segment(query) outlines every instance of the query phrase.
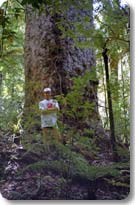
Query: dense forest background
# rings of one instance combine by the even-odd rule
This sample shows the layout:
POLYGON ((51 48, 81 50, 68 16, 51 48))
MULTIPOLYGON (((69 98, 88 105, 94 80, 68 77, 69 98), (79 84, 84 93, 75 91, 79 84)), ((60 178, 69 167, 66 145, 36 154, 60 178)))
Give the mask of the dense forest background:
POLYGON ((109 0, 57 1, 9 0, 3 3, 0 9, 0 112, 0 145, 1 149, 0 154, 1 161, 0 176, 0 185, 3 196, 10 199, 122 199, 127 197, 130 189, 129 175, 130 137, 130 120, 129 116, 130 102, 130 81, 129 36, 130 32, 129 13, 129 6, 119 0, 109 0), (42 143, 42 134, 40 126, 40 115, 38 111, 38 102, 43 99, 42 90, 45 86, 51 86, 53 89, 53 94, 60 104, 59 122, 58 122, 62 140, 60 144, 51 144, 51 152, 46 152, 42 143))

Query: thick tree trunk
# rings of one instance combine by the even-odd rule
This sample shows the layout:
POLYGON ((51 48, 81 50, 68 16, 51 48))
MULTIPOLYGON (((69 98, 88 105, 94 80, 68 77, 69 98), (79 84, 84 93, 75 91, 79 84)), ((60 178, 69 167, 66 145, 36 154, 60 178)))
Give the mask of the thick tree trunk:
MULTIPOLYGON (((32 11, 31 7, 28 6, 26 14, 26 21, 25 44, 24 52, 25 56, 25 115, 28 116, 28 114, 32 113, 29 119, 30 122, 33 121, 33 117, 35 117, 35 111, 37 107, 39 101, 43 98, 42 91, 44 87, 51 87, 54 95, 62 94, 67 94, 73 83, 70 81, 71 77, 84 74, 86 70, 92 70, 92 68, 95 64, 95 57, 92 49, 82 49, 76 48, 72 39, 68 37, 64 39, 60 30, 58 29, 57 24, 58 22, 62 21, 62 17, 58 16, 56 13, 49 15, 48 11, 40 13, 36 11, 32 11)), ((88 93, 90 100, 95 101, 95 105, 94 112, 96 114, 95 118, 98 117, 97 101, 96 84, 90 83, 90 93, 88 93)), ((75 21, 80 14, 79 13, 80 11, 76 12, 75 9, 70 9, 67 15, 68 21, 75 21)), ((89 11, 89 16, 91 19, 91 11, 89 11)), ((83 17, 85 12, 81 11, 83 17)), ((93 25, 91 21, 90 26, 93 25)), ((88 16, 88 11, 86 12, 88 16)))

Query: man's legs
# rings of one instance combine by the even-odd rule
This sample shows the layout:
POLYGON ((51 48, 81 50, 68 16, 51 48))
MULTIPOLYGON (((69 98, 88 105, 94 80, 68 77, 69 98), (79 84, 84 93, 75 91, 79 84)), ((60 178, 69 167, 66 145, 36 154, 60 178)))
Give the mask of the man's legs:
POLYGON ((61 142, 61 136, 59 131, 58 128, 54 127, 49 127, 51 128, 45 127, 47 128, 43 128, 43 143, 45 144, 49 143, 53 141, 61 142))
POLYGON ((47 151, 49 151, 49 139, 50 135, 49 130, 48 128, 44 128, 42 129, 43 133, 43 136, 42 141, 43 139, 43 144, 44 144, 47 151))
POLYGON ((55 141, 60 142, 61 142, 61 136, 58 128, 54 127, 53 126, 52 132, 53 138, 54 136, 55 141))
POLYGON ((48 128, 44 128, 42 129, 43 135, 43 143, 46 144, 48 136, 49 135, 48 128))

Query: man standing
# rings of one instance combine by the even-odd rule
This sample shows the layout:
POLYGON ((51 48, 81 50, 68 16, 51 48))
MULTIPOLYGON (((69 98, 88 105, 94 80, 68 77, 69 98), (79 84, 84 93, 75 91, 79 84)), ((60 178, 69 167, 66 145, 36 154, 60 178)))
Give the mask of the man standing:
POLYGON ((43 91, 45 99, 39 102, 39 108, 41 112, 41 127, 43 131, 43 140, 44 144, 48 144, 47 143, 52 141, 53 139, 57 141, 57 142, 60 141, 60 134, 58 129, 57 120, 57 113, 59 110, 59 105, 57 101, 57 100, 52 99, 51 90, 51 88, 45 88, 43 91))

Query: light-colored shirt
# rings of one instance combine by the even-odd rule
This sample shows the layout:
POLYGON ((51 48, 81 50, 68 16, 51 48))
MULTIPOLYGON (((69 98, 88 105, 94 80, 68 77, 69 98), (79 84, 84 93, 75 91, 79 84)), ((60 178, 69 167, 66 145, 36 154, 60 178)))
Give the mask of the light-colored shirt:
MULTIPOLYGON (((57 127, 57 111, 54 111, 54 112, 47 114, 42 114, 41 117, 41 128, 48 127, 57 127)), ((39 102, 39 109, 42 110, 47 110, 48 108, 52 108, 54 107, 58 109, 59 111, 59 105, 57 101, 53 99, 48 99, 50 100, 45 99, 39 102)))

